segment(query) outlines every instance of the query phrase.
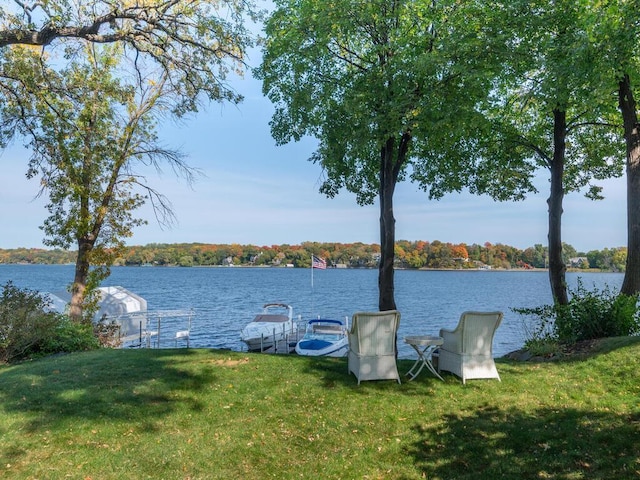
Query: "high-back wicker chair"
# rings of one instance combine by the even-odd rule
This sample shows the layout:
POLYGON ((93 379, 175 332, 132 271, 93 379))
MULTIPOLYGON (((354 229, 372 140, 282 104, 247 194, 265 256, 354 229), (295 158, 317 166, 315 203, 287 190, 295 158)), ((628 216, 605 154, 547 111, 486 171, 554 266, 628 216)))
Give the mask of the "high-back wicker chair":
POLYGON ((455 330, 440 329, 440 335, 444 341, 438 352, 438 370, 451 372, 460 377, 465 384, 468 379, 500 378, 493 359, 492 348, 494 333, 501 323, 503 316, 503 312, 480 312, 468 311, 463 313, 455 330))
POLYGON ((397 351, 397 332, 400 320, 400 312, 393 310, 380 312, 358 312, 353 315, 351 328, 349 334, 348 371, 354 373, 358 380, 358 385, 363 380, 394 379, 401 383, 396 363, 397 351))

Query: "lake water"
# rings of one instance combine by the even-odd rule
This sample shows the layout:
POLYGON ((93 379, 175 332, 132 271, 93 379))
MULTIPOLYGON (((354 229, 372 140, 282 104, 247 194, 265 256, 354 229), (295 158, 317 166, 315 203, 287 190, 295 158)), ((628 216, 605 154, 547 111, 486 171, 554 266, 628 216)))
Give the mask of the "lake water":
MULTIPOLYGON (((103 286, 119 285, 147 299, 149 310, 194 309, 195 315, 191 331, 191 346, 200 348, 226 348, 242 352, 244 345, 239 339, 240 330, 260 311, 265 302, 283 302, 293 305, 295 316, 301 315, 303 320, 320 316, 324 318, 343 318, 357 311, 377 311, 377 270, 339 269, 314 270, 312 275, 310 269, 278 268, 223 268, 115 267, 103 286)), ((494 356, 500 356, 521 348, 526 337, 523 317, 510 310, 515 307, 532 307, 552 303, 547 271, 423 271, 401 270, 395 272, 395 292, 397 308, 402 312, 398 338, 410 335, 437 334, 440 328, 453 328, 464 310, 504 311, 504 319, 496 334, 494 342, 494 356)), ((72 281, 74 268, 70 265, 0 265, 0 286, 10 280, 18 287, 42 291, 59 291, 72 281)), ((579 275, 585 287, 603 289, 606 285, 618 291, 624 274, 607 273, 567 273, 569 288, 574 288, 579 275)), ((399 341, 400 358, 414 357, 415 353, 409 346, 399 341)))

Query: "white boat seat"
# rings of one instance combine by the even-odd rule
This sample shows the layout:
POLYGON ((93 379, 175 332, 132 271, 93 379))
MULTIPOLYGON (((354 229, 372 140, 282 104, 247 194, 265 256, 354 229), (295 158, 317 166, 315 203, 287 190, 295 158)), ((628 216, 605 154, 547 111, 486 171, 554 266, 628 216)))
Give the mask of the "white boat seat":
POLYGON ((187 349, 189 346, 190 331, 188 330, 184 330, 182 331, 178 331, 175 336, 175 343, 176 347, 177 345, 178 340, 183 340, 187 342, 187 349))

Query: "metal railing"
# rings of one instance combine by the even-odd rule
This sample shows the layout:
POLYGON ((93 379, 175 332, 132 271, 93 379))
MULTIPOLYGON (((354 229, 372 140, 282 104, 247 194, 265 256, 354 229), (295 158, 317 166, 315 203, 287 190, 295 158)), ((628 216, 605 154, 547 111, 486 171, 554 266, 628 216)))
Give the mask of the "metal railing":
POLYGON ((192 309, 187 310, 172 310, 142 311, 103 317, 100 322, 119 326, 119 339, 121 346, 131 348, 162 348, 177 347, 179 342, 184 342, 189 347, 193 320, 196 312, 192 309), (172 344, 167 347, 167 336, 172 344))

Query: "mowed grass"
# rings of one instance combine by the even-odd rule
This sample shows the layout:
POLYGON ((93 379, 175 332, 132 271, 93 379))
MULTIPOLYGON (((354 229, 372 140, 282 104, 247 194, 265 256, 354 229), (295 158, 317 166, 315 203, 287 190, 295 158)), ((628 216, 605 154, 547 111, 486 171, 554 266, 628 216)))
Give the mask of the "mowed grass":
MULTIPOLYGON (((497 365, 503 380, 474 380, 463 386, 458 378, 447 374, 443 383, 424 372, 413 382, 373 381, 358 385, 354 376, 347 373, 347 359, 278 356, 211 350, 106 350, 53 357, 12 366, 0 366, 0 479, 303 479, 613 479, 640 478, 640 338, 615 338, 601 342, 600 351, 584 359, 550 363, 514 363, 500 360, 497 365)), ((405 373, 414 362, 401 359, 398 369, 405 373)))

